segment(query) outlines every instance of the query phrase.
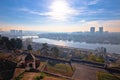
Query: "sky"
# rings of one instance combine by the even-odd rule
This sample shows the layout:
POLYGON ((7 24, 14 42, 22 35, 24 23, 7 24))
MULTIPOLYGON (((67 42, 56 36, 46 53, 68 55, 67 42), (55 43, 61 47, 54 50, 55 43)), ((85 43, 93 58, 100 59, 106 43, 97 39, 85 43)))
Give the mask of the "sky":
POLYGON ((24 30, 47 31, 52 32, 66 32, 85 31, 89 31, 90 26, 91 27, 95 27, 97 32, 99 26, 100 27, 102 26, 104 27, 104 31, 115 32, 120 32, 120 0, 0 0, 0 30, 21 29, 24 30))

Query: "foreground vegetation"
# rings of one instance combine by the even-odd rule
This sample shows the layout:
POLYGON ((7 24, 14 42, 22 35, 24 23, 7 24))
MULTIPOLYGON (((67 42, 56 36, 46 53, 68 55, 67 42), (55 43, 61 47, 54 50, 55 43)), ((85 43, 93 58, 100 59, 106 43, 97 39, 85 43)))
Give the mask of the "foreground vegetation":
POLYGON ((97 72, 97 76, 98 80, 120 80, 120 76, 116 76, 108 73, 102 72, 97 72))
POLYGON ((12 50, 21 49, 23 45, 22 42, 22 40, 18 38, 13 38, 9 39, 9 38, 4 36, 0 36, 0 46, 5 49, 12 50))
POLYGON ((103 57, 104 56, 98 55, 97 55, 91 52, 87 53, 83 53, 79 51, 78 53, 77 50, 73 56, 75 59, 85 60, 88 61, 100 63, 104 63, 105 61, 103 57))
MULTIPOLYGON (((3 57, 0 55, 0 80, 10 80, 12 78, 13 74, 16 67, 16 63, 13 62, 5 59, 3 59, 5 57, 4 54, 3 57)), ((1 53, 0 53, 1 54, 1 53)))
POLYGON ((58 77, 54 77, 50 75, 46 74, 42 72, 39 73, 38 71, 38 73, 34 72, 25 72, 19 75, 19 76, 14 79, 15 80, 30 80, 28 79, 33 80, 66 80, 66 79, 58 77))
MULTIPOLYGON (((6 76, 6 74, 9 72, 5 71, 8 70, 12 65, 12 71, 10 72, 9 73, 14 73, 14 70, 16 66, 16 62, 17 64, 20 60, 17 54, 19 53, 20 55, 26 50, 22 50, 22 40, 18 39, 9 39, 6 37, 0 37, 0 68, 1 68, 0 72, 3 71, 5 72, 5 75, 2 76, 0 74, 0 77, 6 76), (12 62, 9 62, 10 61, 12 62)), ((64 49, 61 49, 57 47, 55 47, 49 48, 47 44, 43 44, 41 49, 37 51, 39 52, 37 53, 36 51, 36 54, 52 58, 66 60, 68 57, 68 60, 72 58, 78 59, 80 60, 84 60, 92 62, 104 63, 105 61, 103 57, 104 56, 97 55, 91 52, 83 52, 78 50, 78 51, 74 49, 75 50, 69 49, 73 51, 71 51, 64 53, 64 49), (63 56, 62 54, 63 52, 63 56)), ((75 69, 74 66, 72 70, 71 66, 67 63, 57 62, 57 60, 55 61, 51 61, 49 60, 42 62, 42 59, 39 67, 38 67, 40 71, 42 68, 45 70, 42 71, 44 71, 55 74, 63 76, 71 77, 72 76, 75 69), (47 65, 45 69, 42 67, 44 67, 44 65, 47 65)), ((24 73, 19 75, 15 80, 29 80, 27 79, 36 80, 66 80, 64 79, 54 77, 56 76, 51 76, 47 74, 38 72, 26 72, 24 73)), ((98 80, 120 80, 119 77, 117 77, 113 75, 106 73, 98 72, 97 74, 98 80)), ((35 54, 34 47, 32 49, 32 45, 29 44, 26 51, 31 52, 35 54)), ((119 66, 119 62, 115 63, 119 66)), ((11 75, 9 79, 6 80, 8 80, 14 75, 11 75)), ((66 48, 65 51, 67 50, 68 51, 66 48)))
MULTIPOLYGON (((71 77, 73 74, 73 70, 72 70, 70 65, 69 64, 65 64, 59 63, 58 64, 52 65, 48 64, 47 67, 46 71, 53 73, 59 74, 65 76, 71 77)), ((75 69, 75 68, 74 67, 74 69, 75 69)))

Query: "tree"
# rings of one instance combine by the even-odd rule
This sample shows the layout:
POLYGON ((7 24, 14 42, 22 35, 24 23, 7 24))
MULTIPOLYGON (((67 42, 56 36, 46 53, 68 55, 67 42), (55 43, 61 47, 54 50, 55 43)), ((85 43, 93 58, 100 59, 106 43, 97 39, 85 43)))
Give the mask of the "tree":
POLYGON ((47 43, 43 43, 42 46, 44 48, 48 48, 48 44, 47 43))
POLYGON ((106 62, 105 61, 103 57, 101 56, 100 56, 96 58, 96 61, 102 63, 106 62))
POLYGON ((54 57, 58 57, 59 55, 59 49, 56 47, 52 47, 54 48, 51 48, 52 53, 53 51, 54 57))
POLYGON ((0 34, 0 45, 2 45, 2 38, 0 34))
POLYGON ((17 46, 15 38, 12 38, 10 41, 11 45, 11 49, 14 50, 18 47, 17 46))
POLYGON ((27 50, 32 50, 32 46, 30 44, 27 46, 27 50))
POLYGON ((6 47, 8 50, 12 50, 11 44, 10 40, 6 42, 6 47))
POLYGON ((47 43, 43 43, 42 46, 42 48, 40 50, 41 54, 47 56, 49 55, 48 51, 49 51, 47 43))
POLYGON ((0 45, 4 47, 9 50, 14 50, 23 48, 22 47, 22 40, 18 38, 17 39, 13 38, 10 39, 7 37, 2 36, 4 37, 0 37, 0 45))
POLYGON ((2 36, 0 42, 1 46, 5 48, 6 49, 10 49, 10 45, 11 47, 10 43, 9 38, 4 36, 2 36))
POLYGON ((3 36, 1 40, 1 44, 5 46, 8 45, 6 43, 10 40, 8 39, 10 38, 6 37, 3 36))
POLYGON ((94 61, 96 61, 96 58, 94 54, 92 53, 90 53, 89 58, 89 60, 94 61))
POLYGON ((22 42, 22 40, 18 38, 16 40, 17 49, 21 49, 23 45, 22 42))

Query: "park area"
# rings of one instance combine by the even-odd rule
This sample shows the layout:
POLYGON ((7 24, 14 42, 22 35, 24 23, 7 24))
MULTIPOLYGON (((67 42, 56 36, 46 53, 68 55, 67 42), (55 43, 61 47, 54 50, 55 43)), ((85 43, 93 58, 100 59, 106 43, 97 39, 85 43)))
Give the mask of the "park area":
POLYGON ((98 80, 120 80, 120 76, 119 76, 112 74, 104 72, 97 72, 97 76, 98 80))
POLYGON ((73 74, 73 72, 69 64, 58 63, 54 65, 49 64, 49 62, 44 61, 42 62, 41 62, 39 67, 37 69, 39 70, 34 72, 25 71, 20 74, 14 78, 16 79, 14 80, 42 80, 40 79, 45 80, 68 80, 65 78, 69 77, 67 78, 71 78, 73 74))
POLYGON ((75 67, 71 67, 69 64, 59 63, 54 65, 48 64, 47 65, 45 69, 45 71, 56 74, 63 76, 72 77, 73 73, 74 73, 75 67))
POLYGON ((54 77, 44 73, 38 72, 25 72, 23 73, 16 78, 15 80, 42 80, 40 79, 45 80, 65 80, 67 79, 56 77, 54 77))

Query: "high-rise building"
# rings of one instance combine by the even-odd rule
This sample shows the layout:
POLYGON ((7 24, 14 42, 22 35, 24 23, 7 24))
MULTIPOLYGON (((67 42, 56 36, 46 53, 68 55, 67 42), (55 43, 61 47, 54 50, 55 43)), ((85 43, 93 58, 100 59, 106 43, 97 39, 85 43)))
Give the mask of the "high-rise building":
POLYGON ((0 27, 0 35, 2 33, 2 29, 0 27))
POLYGON ((15 36, 16 30, 10 30, 11 34, 14 34, 15 36))
POLYGON ((99 32, 102 33, 103 33, 103 27, 99 27, 99 32))
POLYGON ((22 30, 20 30, 18 31, 19 35, 22 35, 22 30))
POLYGON ((22 30, 17 30, 17 33, 16 33, 20 39, 21 37, 22 39, 22 30))
POLYGON ((90 31, 91 33, 95 33, 95 27, 90 27, 90 31))

